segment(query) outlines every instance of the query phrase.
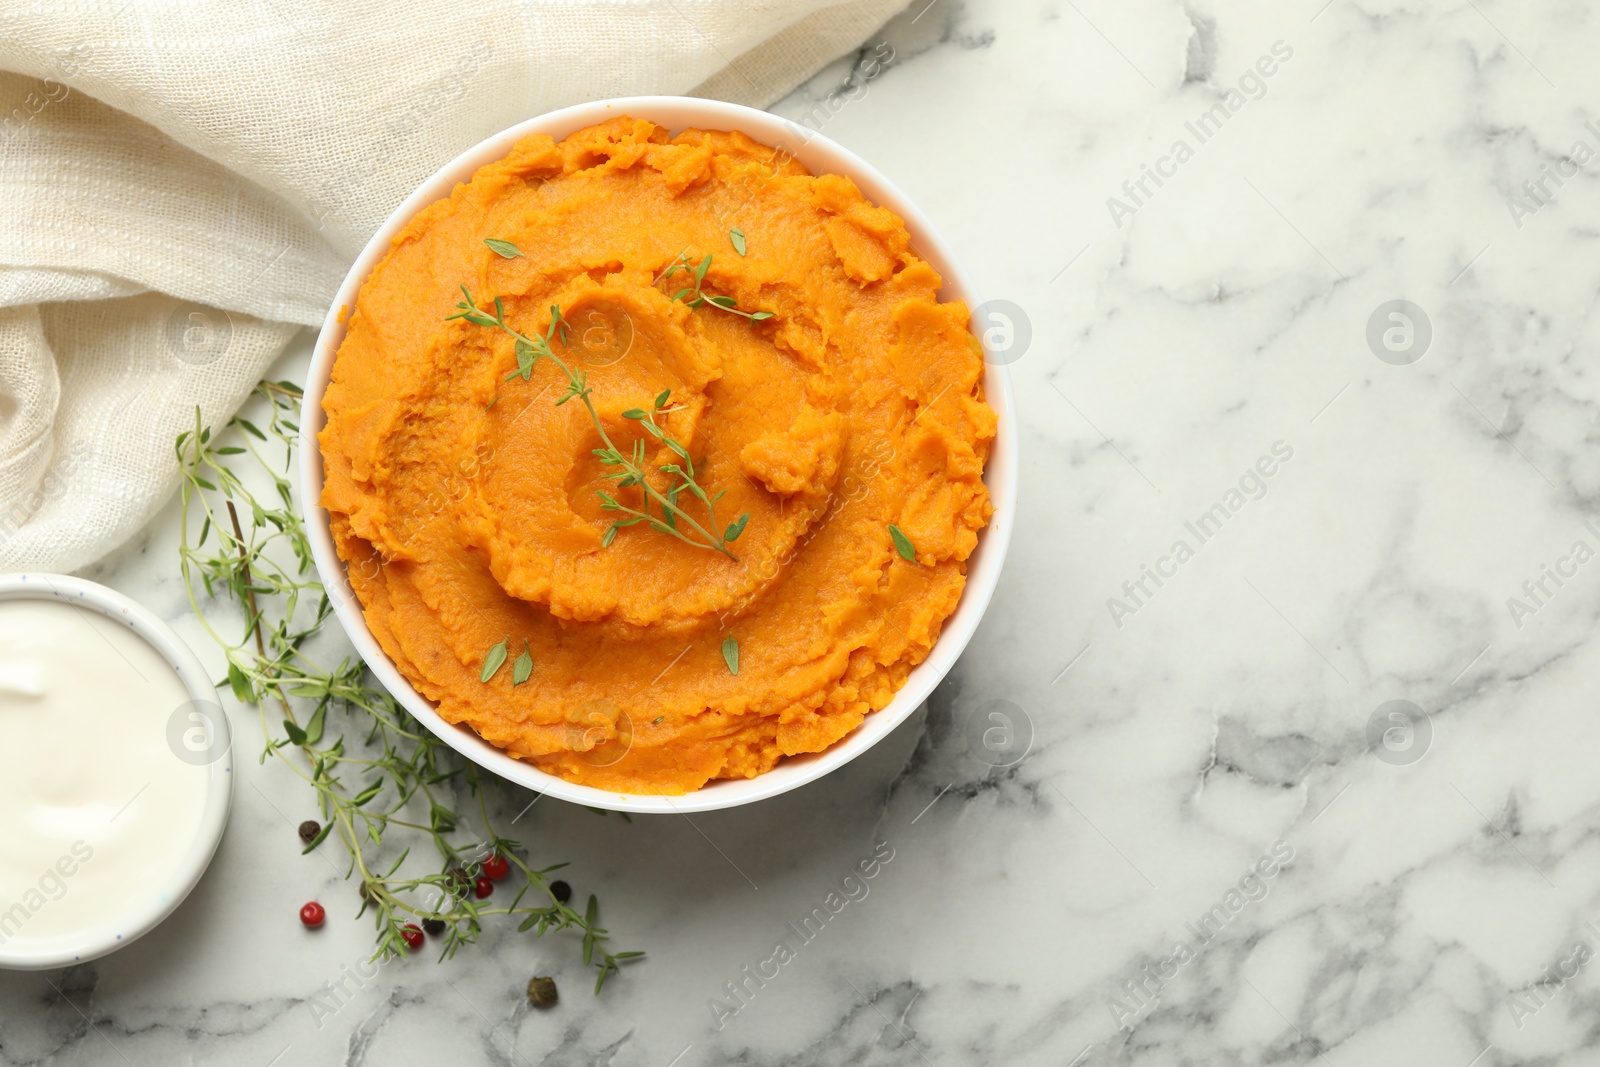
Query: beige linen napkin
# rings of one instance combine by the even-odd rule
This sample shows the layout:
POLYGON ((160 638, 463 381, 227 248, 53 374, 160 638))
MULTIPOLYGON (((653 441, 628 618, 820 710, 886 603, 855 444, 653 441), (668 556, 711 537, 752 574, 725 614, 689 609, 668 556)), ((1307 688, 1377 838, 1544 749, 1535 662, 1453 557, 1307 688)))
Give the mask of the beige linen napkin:
POLYGON ((436 0, 245 0, 177 5, 145 0, 17 1, 0 12, 0 570, 79 568, 125 541, 164 502, 177 483, 173 440, 199 407, 208 423, 229 416, 300 325, 318 325, 347 266, 388 212, 439 165, 490 134, 544 111, 600 97, 648 93, 697 93, 764 107, 881 26, 904 0, 494 0, 465 4, 436 0))

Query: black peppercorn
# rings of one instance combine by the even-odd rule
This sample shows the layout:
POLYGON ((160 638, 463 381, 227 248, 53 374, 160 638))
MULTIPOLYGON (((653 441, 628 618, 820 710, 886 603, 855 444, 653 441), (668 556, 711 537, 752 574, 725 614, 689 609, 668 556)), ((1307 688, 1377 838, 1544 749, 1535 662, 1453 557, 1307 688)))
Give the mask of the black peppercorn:
POLYGON ((446 931, 446 924, 443 920, 436 918, 429 918, 422 921, 422 926, 428 935, 436 937, 441 936, 446 931))
POLYGON ((528 998, 535 1006, 546 1007, 555 1003, 558 999, 557 987, 552 977, 536 976, 530 980, 527 989, 528 998))
POLYGON ((304 843, 309 844, 314 841, 321 831, 321 825, 316 820, 307 820, 298 825, 298 835, 304 843))
POLYGON ((550 891, 553 897, 560 903, 565 904, 571 899, 572 893, 571 887, 564 881, 558 880, 550 884, 550 891))

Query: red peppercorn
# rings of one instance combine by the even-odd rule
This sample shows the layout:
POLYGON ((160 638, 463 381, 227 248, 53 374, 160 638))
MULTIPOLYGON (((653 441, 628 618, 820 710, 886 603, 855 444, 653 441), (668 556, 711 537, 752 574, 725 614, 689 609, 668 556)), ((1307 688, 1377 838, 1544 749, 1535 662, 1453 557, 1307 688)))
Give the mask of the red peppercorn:
POLYGON ((488 878, 484 877, 480 877, 475 880, 474 888, 475 896, 479 899, 483 899, 491 895, 494 889, 493 882, 488 878))
POLYGON ((413 950, 420 949, 424 943, 424 935, 421 929, 414 924, 406 924, 402 929, 401 934, 406 944, 413 950))
POLYGON ((482 868, 483 874, 494 881, 506 878, 510 871, 510 866, 508 860, 500 854, 493 854, 483 861, 482 868))
POLYGON ((305 904, 300 910, 300 918, 304 926, 314 929, 323 925, 326 915, 324 907, 319 903, 313 901, 305 904))

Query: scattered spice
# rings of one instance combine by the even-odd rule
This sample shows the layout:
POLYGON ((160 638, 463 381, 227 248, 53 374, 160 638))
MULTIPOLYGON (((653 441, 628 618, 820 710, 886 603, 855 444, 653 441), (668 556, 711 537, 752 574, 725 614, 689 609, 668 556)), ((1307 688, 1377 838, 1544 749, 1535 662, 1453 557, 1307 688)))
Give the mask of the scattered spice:
POLYGON ((508 876, 510 869, 509 863, 506 858, 498 854, 493 854, 483 861, 482 868, 483 874, 493 880, 499 880, 508 876))
POLYGON ((478 899, 482 899, 486 898, 492 894, 494 889, 493 882, 487 877, 478 877, 474 884, 474 894, 478 899))
POLYGON ((436 918, 423 919, 422 926, 425 932, 429 935, 435 937, 441 936, 445 932, 447 925, 443 920, 436 918))
POLYGON ((571 900, 572 892, 571 887, 563 880, 557 880, 552 883, 549 888, 551 894, 558 903, 565 904, 571 900))
POLYGON ((425 938, 422 931, 417 925, 408 923, 401 928, 401 935, 407 946, 413 950, 418 950, 423 946, 425 938))
POLYGON ((308 845, 317 839, 321 832, 321 825, 316 820, 306 820, 299 824, 297 832, 300 839, 308 845))
POLYGON ((528 998, 533 1005, 541 1007, 547 1007, 557 1002, 558 998, 557 988, 553 978, 546 976, 536 976, 530 980, 527 989, 528 998))
POLYGON ((305 904, 300 910, 300 919, 304 926, 313 929, 321 927, 326 919, 326 913, 324 908, 320 903, 313 901, 305 904))

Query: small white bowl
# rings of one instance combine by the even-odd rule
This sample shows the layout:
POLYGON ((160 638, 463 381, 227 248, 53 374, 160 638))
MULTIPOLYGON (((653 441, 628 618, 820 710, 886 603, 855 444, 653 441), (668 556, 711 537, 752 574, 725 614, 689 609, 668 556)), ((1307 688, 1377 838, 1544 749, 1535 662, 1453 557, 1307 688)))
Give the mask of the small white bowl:
POLYGON ((998 582, 1015 514, 1018 463, 1014 405, 1008 374, 1000 361, 986 361, 985 398, 998 415, 998 428, 984 476, 996 510, 969 560, 966 586, 956 611, 946 620, 935 647, 889 703, 824 752, 785 758, 773 770, 752 779, 718 780, 682 797, 624 794, 568 782, 506 754, 465 727, 449 724, 404 678, 371 635, 335 549, 326 511, 318 506, 323 486, 323 465, 317 437, 326 423, 322 402, 337 350, 345 335, 341 308, 354 308, 359 287, 388 250, 395 234, 425 206, 445 198, 481 166, 505 157, 519 139, 541 132, 559 140, 578 130, 621 115, 649 120, 675 134, 687 128, 739 131, 790 154, 814 174, 837 173, 851 178, 869 201, 892 210, 906 222, 915 249, 943 278, 942 300, 961 299, 973 310, 983 303, 977 289, 926 217, 893 183, 859 157, 817 133, 769 113, 715 100, 662 96, 607 99, 562 109, 526 121, 488 138, 444 166, 402 202, 366 244, 334 298, 311 358, 301 421, 300 487, 315 564, 354 646, 383 685, 420 721, 457 751, 500 776, 541 793, 588 806, 628 812, 679 813, 729 808, 777 795, 817 779, 864 752, 911 715, 954 664, 974 632, 998 582))
MULTIPOLYGON (((30 945, 20 936, 0 945, 0 969, 47 970, 93 960, 129 944, 157 926, 179 906, 205 873, 222 837, 231 807, 233 782, 231 745, 220 732, 215 743, 221 754, 209 757, 204 807, 193 835, 171 866, 166 880, 121 887, 121 914, 114 922, 103 922, 80 934, 52 936, 48 946, 30 945)), ((192 701, 216 705, 218 729, 228 730, 214 686, 195 654, 169 626, 139 604, 102 585, 65 575, 27 572, 0 575, 0 601, 43 600, 65 603, 95 613, 138 634, 172 668, 192 701)), ((13 753, 11 758, 27 758, 25 753, 13 753)))

